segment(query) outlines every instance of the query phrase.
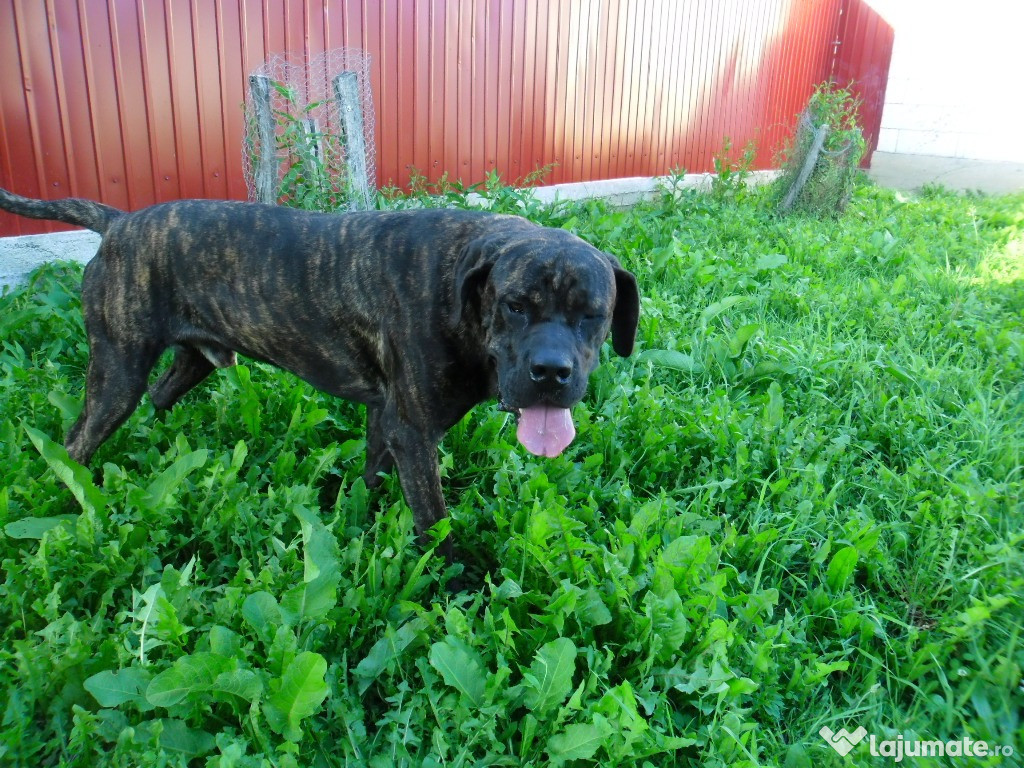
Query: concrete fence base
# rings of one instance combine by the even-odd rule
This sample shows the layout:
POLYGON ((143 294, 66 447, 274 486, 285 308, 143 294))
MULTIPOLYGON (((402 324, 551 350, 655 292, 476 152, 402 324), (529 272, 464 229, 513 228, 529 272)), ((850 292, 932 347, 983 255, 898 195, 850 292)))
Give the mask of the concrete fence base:
POLYGON ((56 260, 74 260, 85 264, 95 255, 101 239, 99 234, 86 230, 68 232, 0 238, 0 290, 7 286, 12 286, 22 282, 32 270, 46 262, 56 260))
MULTIPOLYGON (((21 283, 32 270, 46 262, 60 259, 87 262, 95 255, 101 235, 85 230, 61 233, 0 238, 0 289, 21 283)), ((664 179, 649 177, 628 178, 571 183, 534 188, 537 199, 546 203, 587 199, 602 199, 616 207, 628 207, 657 196, 664 179)), ((686 174, 679 186, 702 189, 710 189, 714 174, 686 174)), ((768 182, 777 175, 777 171, 754 171, 748 177, 751 184, 768 182)))

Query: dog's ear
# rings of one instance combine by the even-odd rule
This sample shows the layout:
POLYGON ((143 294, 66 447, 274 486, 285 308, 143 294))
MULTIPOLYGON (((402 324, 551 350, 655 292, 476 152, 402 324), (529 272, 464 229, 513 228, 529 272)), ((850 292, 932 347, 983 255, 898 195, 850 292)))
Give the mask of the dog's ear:
POLYGON ((634 348, 640 313, 640 298, 638 286, 635 276, 621 266, 617 259, 609 254, 605 254, 613 268, 616 287, 616 298, 613 310, 611 335, 613 349, 619 356, 626 357, 631 355, 634 348))
POLYGON ((454 267, 454 279, 452 299, 449 315, 451 325, 458 325, 470 307, 475 307, 479 312, 481 297, 488 278, 497 258, 495 244, 486 236, 481 236, 469 242, 462 250, 456 260, 454 267))

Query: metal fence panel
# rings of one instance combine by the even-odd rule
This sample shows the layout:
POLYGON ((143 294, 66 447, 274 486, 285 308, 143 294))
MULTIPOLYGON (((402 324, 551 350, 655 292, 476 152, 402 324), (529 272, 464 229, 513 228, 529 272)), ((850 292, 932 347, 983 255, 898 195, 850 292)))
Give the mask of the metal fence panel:
MULTIPOLYGON (((877 138, 892 31, 862 0, 233 0, 81 0, 76 2, 0 1, 0 185, 31 197, 85 196, 127 209, 184 197, 245 198, 241 156, 246 76, 272 54, 288 51, 303 59, 340 46, 361 47, 372 56, 373 103, 376 109, 377 184, 406 185, 414 169, 433 181, 444 175, 473 184, 494 171, 511 184, 540 167, 555 164, 545 183, 662 174, 674 168, 709 172, 726 136, 737 151, 750 139, 758 143, 756 168, 768 168, 814 86, 832 75, 840 82, 856 78, 865 100, 869 134, 877 138)), ((0 236, 62 228, 0 214, 0 236)))

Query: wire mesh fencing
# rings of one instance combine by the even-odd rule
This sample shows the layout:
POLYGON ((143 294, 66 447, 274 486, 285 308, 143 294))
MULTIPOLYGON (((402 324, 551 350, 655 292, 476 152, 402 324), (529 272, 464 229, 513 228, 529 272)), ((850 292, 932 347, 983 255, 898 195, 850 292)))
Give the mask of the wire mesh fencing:
POLYGON ((242 154, 249 199, 311 210, 341 211, 370 209, 375 206, 375 169, 374 116, 369 76, 369 56, 359 49, 341 47, 300 62, 287 54, 274 56, 249 75, 245 106, 246 130, 242 154))

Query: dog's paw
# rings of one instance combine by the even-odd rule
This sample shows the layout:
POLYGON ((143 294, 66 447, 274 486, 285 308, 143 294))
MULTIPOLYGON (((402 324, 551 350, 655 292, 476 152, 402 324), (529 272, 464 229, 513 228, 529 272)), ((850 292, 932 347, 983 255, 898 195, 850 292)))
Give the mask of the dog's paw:
POLYGON ((440 577, 440 583, 443 589, 450 594, 457 594, 471 590, 472 586, 467 580, 463 564, 456 562, 445 568, 440 577))

